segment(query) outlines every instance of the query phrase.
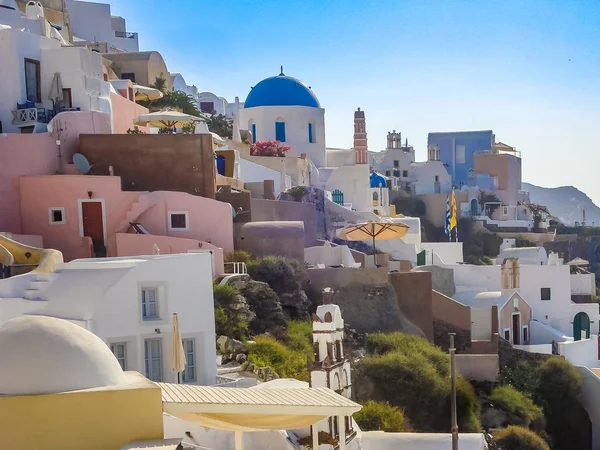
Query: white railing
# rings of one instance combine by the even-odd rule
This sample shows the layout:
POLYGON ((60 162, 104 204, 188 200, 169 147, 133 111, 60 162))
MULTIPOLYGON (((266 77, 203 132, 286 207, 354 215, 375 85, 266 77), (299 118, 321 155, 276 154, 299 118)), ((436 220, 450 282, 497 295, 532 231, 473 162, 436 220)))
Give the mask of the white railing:
POLYGON ((17 125, 24 123, 32 123, 30 122, 36 123, 38 120, 38 112, 37 108, 29 108, 25 109, 12 110, 13 118, 12 124, 17 125))
POLYGON ((226 268, 225 273, 232 274, 247 274, 247 267, 245 262, 226 262, 225 264, 224 262, 225 270, 226 268), (234 271, 230 272, 229 272, 226 267, 232 267, 234 271))

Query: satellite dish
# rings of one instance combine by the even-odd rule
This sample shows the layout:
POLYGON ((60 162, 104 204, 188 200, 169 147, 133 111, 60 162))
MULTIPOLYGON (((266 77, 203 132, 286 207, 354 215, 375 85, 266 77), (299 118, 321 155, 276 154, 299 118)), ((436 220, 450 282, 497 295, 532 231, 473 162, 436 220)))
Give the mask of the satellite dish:
POLYGON ((85 174, 89 172, 90 172, 91 168, 92 167, 87 159, 83 154, 79 153, 75 153, 74 155, 73 153, 73 161, 80 173, 85 174))

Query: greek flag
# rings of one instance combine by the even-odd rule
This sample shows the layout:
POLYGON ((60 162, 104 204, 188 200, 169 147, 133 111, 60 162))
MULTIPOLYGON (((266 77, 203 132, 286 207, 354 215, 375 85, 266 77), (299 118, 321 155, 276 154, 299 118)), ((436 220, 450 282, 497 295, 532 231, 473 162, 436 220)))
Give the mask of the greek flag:
POLYGON ((445 233, 449 235, 450 233, 451 212, 450 207, 450 197, 448 194, 447 198, 446 207, 445 227, 445 233))

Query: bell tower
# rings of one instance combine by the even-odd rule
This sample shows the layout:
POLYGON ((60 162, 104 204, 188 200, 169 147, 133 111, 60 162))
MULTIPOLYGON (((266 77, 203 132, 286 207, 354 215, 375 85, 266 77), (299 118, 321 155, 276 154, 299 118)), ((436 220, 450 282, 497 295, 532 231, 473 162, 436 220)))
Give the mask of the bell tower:
POLYGON ((359 107, 354 114, 354 146, 355 152, 356 164, 368 164, 368 155, 367 138, 365 117, 365 113, 359 107))

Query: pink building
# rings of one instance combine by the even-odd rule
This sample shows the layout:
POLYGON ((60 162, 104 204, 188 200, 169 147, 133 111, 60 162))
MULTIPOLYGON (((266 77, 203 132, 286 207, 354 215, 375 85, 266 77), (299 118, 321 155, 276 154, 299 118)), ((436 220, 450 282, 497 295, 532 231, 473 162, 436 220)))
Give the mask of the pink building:
POLYGON ((233 218, 231 204, 182 192, 160 191, 153 192, 125 191, 121 190, 121 178, 116 176, 79 175, 71 162, 73 153, 79 151, 79 134, 95 132, 106 133, 110 128, 109 116, 94 112, 72 112, 59 115, 53 122, 54 133, 26 135, 0 135, 0 230, 19 235, 42 236, 44 248, 55 248, 63 253, 65 261, 96 256, 129 256, 158 253, 164 254, 194 251, 211 251, 214 256, 214 271, 216 276, 223 273, 223 254, 233 251, 233 218), (60 128, 60 149, 56 142, 60 128), (142 225, 136 229, 131 223, 142 225))

